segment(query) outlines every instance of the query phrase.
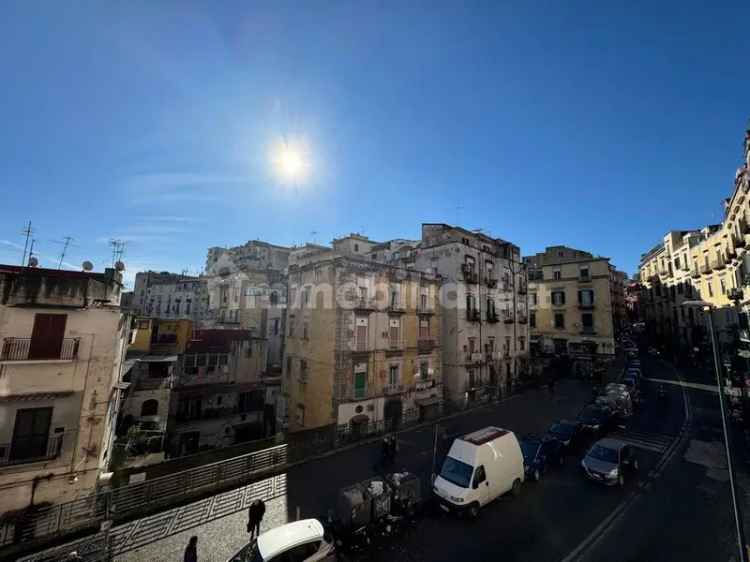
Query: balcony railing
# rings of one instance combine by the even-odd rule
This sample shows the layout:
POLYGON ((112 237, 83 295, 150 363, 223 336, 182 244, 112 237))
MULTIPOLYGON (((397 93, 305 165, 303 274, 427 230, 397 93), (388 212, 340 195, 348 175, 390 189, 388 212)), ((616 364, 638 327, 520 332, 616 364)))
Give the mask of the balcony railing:
POLYGON ((473 267, 466 264, 462 264, 461 269, 465 282, 468 283, 474 284, 478 283, 478 274, 473 267))
POLYGON ((487 322, 490 323, 496 323, 499 321, 499 317, 496 311, 491 310, 487 312, 487 322))
POLYGON ((483 354, 480 352, 473 351, 475 352, 466 352, 465 361, 470 364, 478 364, 482 363, 483 359, 483 354))
POLYGON ((511 313, 507 313, 507 312, 503 314, 503 319, 504 323, 508 324, 512 324, 514 321, 514 315, 511 313))
POLYGON ((726 261, 723 255, 716 255, 711 261, 711 268, 717 270, 724 269, 726 266, 726 261))
POLYGON ((419 304, 417 310, 418 314, 425 315, 431 315, 435 313, 433 305, 429 303, 425 305, 419 304))
POLYGON ((488 288, 496 288, 499 281, 495 278, 488 278, 487 277, 486 282, 488 288))
POLYGON ((48 436, 34 436, 15 439, 12 443, 4 444, 0 444, 0 466, 13 465, 37 462, 54 459, 59 456, 62 448, 64 433, 56 433, 48 436))
POLYGON ((161 377, 157 377, 139 376, 134 382, 134 386, 135 390, 153 390, 171 388, 174 380, 173 376, 161 377))
POLYGON ((77 358, 80 340, 80 338, 67 338, 63 339, 59 350, 51 349, 34 349, 32 345, 32 338, 4 338, 2 348, 0 352, 0 361, 7 361, 44 360, 73 360, 77 358))
POLYGON ((690 272, 690 276, 693 278, 698 278, 701 276, 701 272, 698 267, 691 267, 690 272))
POLYGON ((467 320, 470 321, 475 322, 480 321, 480 312, 478 309, 474 308, 475 309, 467 309, 467 320))
POLYGON ((354 305, 355 310, 364 311, 372 311, 376 309, 376 304, 374 299, 370 298, 358 298, 355 302, 355 307, 354 305))
POLYGON ((525 315, 519 314, 518 317, 518 323, 521 324, 526 324, 528 321, 528 317, 525 315))
POLYGON ((387 308, 388 312, 395 314, 403 314, 406 310, 404 305, 400 303, 390 303, 387 308))
POLYGON ((384 395, 396 395, 404 393, 404 386, 399 384, 400 385, 390 385, 390 384, 383 387, 384 395))
POLYGON ((699 267, 699 270, 701 274, 706 274, 710 273, 711 269, 711 265, 706 263, 702 263, 699 267))
POLYGON ((435 338, 419 338, 417 344, 418 342, 418 353, 429 353, 433 351, 435 347, 435 338))
POLYGON ((404 346, 404 344, 402 340, 398 339, 389 339, 388 348, 388 350, 393 351, 399 351, 403 350, 404 346))
POLYGON ((592 327, 583 327, 581 330, 581 334, 588 335, 595 335, 596 333, 595 329, 592 327))

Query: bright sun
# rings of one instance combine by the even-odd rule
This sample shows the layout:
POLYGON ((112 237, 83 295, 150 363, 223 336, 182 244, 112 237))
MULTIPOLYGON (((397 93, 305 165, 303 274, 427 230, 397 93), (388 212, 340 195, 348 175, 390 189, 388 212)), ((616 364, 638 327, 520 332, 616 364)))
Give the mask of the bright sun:
POLYGON ((308 164, 300 147, 285 142, 275 148, 273 158, 274 166, 278 175, 282 181, 292 183, 297 183, 304 180, 307 172, 308 164))

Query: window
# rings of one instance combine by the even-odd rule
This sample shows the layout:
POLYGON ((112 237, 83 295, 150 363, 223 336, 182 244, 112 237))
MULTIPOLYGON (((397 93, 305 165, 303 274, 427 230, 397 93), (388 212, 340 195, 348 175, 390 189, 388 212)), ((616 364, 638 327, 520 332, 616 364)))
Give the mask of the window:
POLYGON ((467 294, 466 297, 466 302, 467 310, 472 311, 476 309, 475 302, 475 296, 471 294, 467 294))
POLYGON ((678 256, 677 255, 674 259, 674 268, 676 269, 680 269, 680 257, 678 256))
POLYGON ((580 280, 585 281, 591 280, 590 279, 589 268, 587 267, 581 267, 579 271, 580 279, 580 280))
POLYGON ((465 266, 467 270, 469 270, 473 272, 475 268, 475 261, 474 257, 467 255, 465 257, 465 266))
POLYGON ((304 422, 305 416, 304 417, 305 409, 303 404, 297 404, 296 415, 296 423, 300 426, 304 426, 304 422))
POLYGON ((476 470, 474 476, 473 487, 477 487, 478 485, 482 483, 486 480, 486 476, 484 466, 480 465, 476 470))
POLYGON ((530 311, 529 314, 529 322, 530 328, 536 328, 536 312, 534 311, 530 311))
POLYGON ((427 310, 428 299, 428 295, 426 293, 422 293, 420 296, 420 309, 423 310, 427 310))
POLYGON ((309 307, 310 297, 310 289, 311 288, 307 287, 303 290, 303 306, 305 307, 309 307))
POLYGON ((289 315, 289 321, 288 336, 290 337, 294 337, 294 330, 295 316, 293 315, 289 315))
POLYGON ((537 293, 532 293, 528 296, 530 297, 530 302, 531 306, 536 306, 538 303, 538 298, 537 293))
POLYGON ((189 315, 190 313, 191 315, 192 299, 187 298, 189 299, 186 299, 186 304, 185 313, 189 315))
POLYGON ((368 287, 359 287, 359 296, 361 301, 366 301, 368 293, 367 288, 368 287))
POLYGON ((399 369, 398 365, 389 365, 389 375, 388 382, 389 386, 396 387, 399 383, 399 369))
POLYGON ((583 313, 581 319, 582 317, 582 323, 584 330, 593 330, 594 322, 593 318, 593 314, 589 313, 583 313))
POLYGON ((427 361, 421 361, 420 363, 420 367, 419 371, 421 379, 427 379, 430 375, 429 362, 427 361))
POLYGON ((34 321, 32 332, 31 340, 29 344, 28 359, 59 359, 63 350, 63 345, 65 330, 67 319, 67 315, 63 314, 45 314, 39 313, 34 315, 34 321))
POLYGON ((395 308, 399 306, 399 295, 400 291, 398 286, 393 286, 390 290, 390 306, 395 308))
POLYGON ((32 409, 17 409, 10 451, 10 460, 22 460, 46 456, 48 452, 48 441, 53 408, 34 408, 32 409))
POLYGON ((355 243, 354 246, 354 252, 358 252, 359 251, 359 247, 357 243, 355 243))
POLYGON ((714 296, 712 284, 712 282, 709 278, 709 280, 707 280, 707 284, 709 296, 713 297, 714 296))
POLYGON ((721 294, 726 294, 726 284, 724 278, 719 278, 721 294))
POLYGON ((429 318, 424 318, 419 320, 419 339, 426 339, 430 337, 430 322, 429 318))
POLYGON ((594 306, 594 291, 591 289, 584 289, 578 291, 578 296, 580 306, 594 306))
POLYGON ((468 337, 468 352, 470 353, 474 353, 476 348, 476 338, 472 337, 468 337))
POLYGON ((389 318, 389 337, 390 345, 393 347, 400 345, 400 319, 396 318, 389 318))
POLYGON ((366 351, 368 347, 368 319, 365 317, 357 317, 355 321, 356 326, 355 339, 355 346, 357 351, 366 351))
POLYGON ((552 291, 551 298, 552 296, 552 304, 555 306, 561 306, 565 305, 565 292, 560 290, 556 291, 552 291))
POLYGON ((158 401, 154 399, 150 399, 143 402, 141 406, 141 416, 154 416, 158 414, 158 401))
POLYGON ((290 377, 292 370, 292 357, 288 356, 286 359, 286 375, 290 377))
POLYGON ((269 300, 271 305, 277 305, 279 302, 279 297, 278 292, 274 291, 270 293, 269 300))
POLYGON ((271 331, 273 335, 279 335, 280 320, 279 318, 276 318, 272 319, 272 329, 271 331))
POLYGON ((366 391, 367 377, 366 366, 358 365, 360 366, 355 367, 354 378, 354 399, 361 399, 366 397, 366 391))
POLYGON ((306 320, 303 323, 303 336, 302 336, 305 340, 309 339, 309 324, 306 320))
POLYGON ((300 382, 305 383, 307 382, 308 372, 308 365, 307 361, 303 359, 304 360, 300 360, 300 382))
POLYGON ((557 280, 556 281, 561 279, 561 271, 558 269, 557 269, 553 271, 553 280, 557 280))
POLYGON ((555 313, 554 318, 554 327, 558 329, 564 329, 565 327, 564 314, 562 313, 555 313))
POLYGON ((522 337, 519 337, 519 350, 521 351, 525 351, 526 343, 526 339, 524 336, 520 336, 522 337))

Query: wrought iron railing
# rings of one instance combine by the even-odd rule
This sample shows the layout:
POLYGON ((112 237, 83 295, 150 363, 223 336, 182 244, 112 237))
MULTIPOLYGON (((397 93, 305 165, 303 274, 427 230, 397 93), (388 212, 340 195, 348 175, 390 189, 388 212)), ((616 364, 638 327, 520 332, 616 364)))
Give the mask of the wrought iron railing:
POLYGON ((77 357, 79 348, 80 338, 66 338, 62 340, 59 350, 51 348, 47 349, 34 349, 32 338, 19 338, 9 337, 3 339, 3 344, 0 353, 0 360, 5 361, 46 360, 72 360, 77 357))
POLYGON ((5 444, 0 444, 0 466, 14 465, 38 462, 53 459, 59 456, 62 449, 64 433, 56 433, 51 435, 33 436, 28 437, 16 438, 13 442, 5 444))

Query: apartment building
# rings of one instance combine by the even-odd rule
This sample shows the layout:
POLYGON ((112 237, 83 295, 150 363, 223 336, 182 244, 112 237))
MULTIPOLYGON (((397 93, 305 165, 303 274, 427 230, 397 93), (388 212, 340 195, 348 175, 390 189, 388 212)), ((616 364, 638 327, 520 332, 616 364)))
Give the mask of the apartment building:
POLYGON ((611 299, 613 311, 613 319, 614 335, 617 340, 623 331, 628 325, 628 316, 625 295, 625 290, 627 279, 627 273, 618 270, 612 265, 610 265, 610 283, 611 299))
POLYGON ((275 410, 266 400, 267 389, 263 378, 264 360, 264 342, 245 329, 193 329, 189 321, 166 321, 140 318, 129 358, 132 363, 125 378, 129 385, 123 407, 119 441, 124 451, 126 466, 158 462, 165 458, 176 457, 260 438, 275 432, 275 410))
POLYGON ((608 258, 594 256, 588 252, 562 246, 546 247, 544 252, 525 258, 529 273, 530 330, 534 352, 541 355, 567 355, 576 359, 580 368, 587 369, 598 361, 612 359, 615 352, 615 312, 613 306, 613 293, 612 270, 608 258))
MULTIPOLYGON (((113 269, 98 273, 0 265, 0 494, 0 513, 32 511, 35 506, 65 502, 93 492, 99 484, 107 481, 121 388, 121 363, 128 337, 129 323, 120 311, 121 273, 113 269)), ((0 535, 11 532, 13 518, 1 518, 0 535)))
POLYGON ((136 316, 143 316, 168 319, 187 319, 197 323, 210 320, 208 301, 207 283, 205 278, 167 272, 146 271, 136 273, 133 292, 124 294, 123 308, 136 316))
POLYGON ((748 319, 750 296, 747 285, 747 277, 750 270, 750 256, 746 251, 750 229, 749 173, 750 161, 750 129, 745 135, 744 152, 746 162, 736 171, 732 196, 724 201, 725 214, 722 223, 710 225, 698 230, 668 232, 660 243, 642 256, 639 271, 643 291, 640 298, 641 309, 645 317, 648 333, 653 342, 674 353, 701 351, 705 353, 709 350, 707 323, 703 309, 684 305, 685 300, 703 300, 714 306, 713 319, 719 341, 724 351, 733 354, 738 349, 750 348, 750 335, 748 331, 748 319))
POLYGON ((490 399, 510 392, 519 377, 528 371, 529 339, 526 266, 521 260, 519 248, 509 242, 456 226, 439 223, 424 223, 421 229, 421 238, 418 244, 404 244, 396 256, 397 260, 416 269, 439 276, 441 283, 443 381, 445 385, 446 398, 457 404, 466 404, 490 399))
POLYGON ((438 304, 439 281, 435 275, 381 263, 365 255, 374 244, 358 234, 333 241, 333 248, 309 244, 292 251, 289 267, 289 294, 283 382, 282 386, 286 400, 288 428, 293 432, 329 426, 343 426, 354 432, 366 433, 377 427, 396 427, 405 419, 426 419, 439 413, 443 401, 441 355, 441 310, 438 304))
POLYGON ((250 241, 244 245, 227 249, 214 247, 209 249, 206 262, 206 273, 208 280, 209 308, 215 326, 245 329, 266 340, 266 370, 268 374, 280 375, 284 341, 286 310, 287 270, 291 248, 274 245, 260 241, 250 241))

